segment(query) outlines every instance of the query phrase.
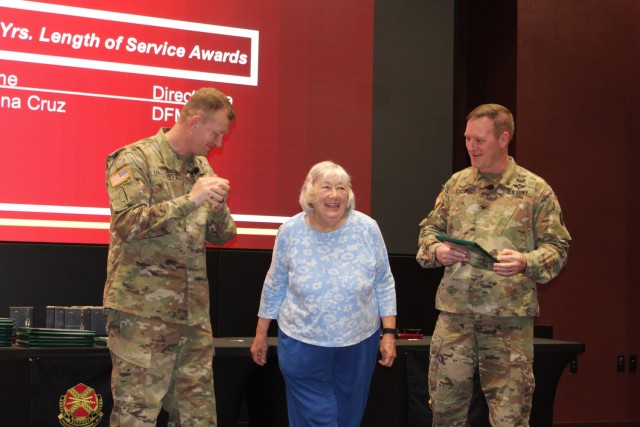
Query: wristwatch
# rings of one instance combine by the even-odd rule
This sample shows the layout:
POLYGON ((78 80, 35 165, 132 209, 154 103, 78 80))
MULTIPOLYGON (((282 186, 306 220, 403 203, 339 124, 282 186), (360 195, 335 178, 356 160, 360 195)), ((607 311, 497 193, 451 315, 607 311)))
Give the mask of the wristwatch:
POLYGON ((399 337, 399 329, 397 328, 383 328, 382 331, 382 335, 387 334, 393 334, 396 339, 399 337))

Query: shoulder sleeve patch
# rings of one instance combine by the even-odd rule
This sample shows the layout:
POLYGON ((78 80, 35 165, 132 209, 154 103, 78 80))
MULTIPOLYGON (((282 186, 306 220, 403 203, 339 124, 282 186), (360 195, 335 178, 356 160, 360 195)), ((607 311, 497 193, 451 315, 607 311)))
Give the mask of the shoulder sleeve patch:
POLYGON ((109 181, 112 187, 114 188, 120 185, 128 180, 131 176, 128 166, 124 166, 119 170, 115 173, 109 177, 109 181))

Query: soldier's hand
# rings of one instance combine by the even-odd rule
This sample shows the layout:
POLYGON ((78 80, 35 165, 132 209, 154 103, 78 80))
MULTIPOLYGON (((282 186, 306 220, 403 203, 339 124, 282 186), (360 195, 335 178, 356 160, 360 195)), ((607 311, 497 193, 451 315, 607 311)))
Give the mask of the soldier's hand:
POLYGON ((445 266, 449 266, 459 262, 465 263, 469 261, 469 257, 467 252, 462 248, 452 243, 448 242, 444 242, 436 247, 435 256, 438 262, 439 262, 445 266))
POLYGON ((493 264, 493 270, 498 274, 504 276, 511 276, 524 271, 527 265, 526 259, 522 253, 509 249, 504 249, 497 255, 497 259, 501 262, 493 264))
POLYGON ((206 200, 210 202, 214 211, 218 212, 226 201, 230 190, 229 180, 213 175, 209 176, 203 176, 198 179, 189 193, 191 199, 198 206, 202 205, 206 200))

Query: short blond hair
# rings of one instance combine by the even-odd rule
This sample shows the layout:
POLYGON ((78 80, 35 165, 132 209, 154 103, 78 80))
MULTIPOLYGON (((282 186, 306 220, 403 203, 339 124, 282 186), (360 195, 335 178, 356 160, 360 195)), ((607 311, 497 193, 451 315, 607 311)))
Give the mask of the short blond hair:
POLYGON ((351 186, 351 178, 344 168, 337 164, 331 161, 324 161, 314 165, 308 173, 300 192, 299 201, 300 205, 306 214, 310 214, 315 212, 313 205, 318 199, 318 195, 314 186, 316 183, 323 182, 329 178, 334 177, 346 184, 347 191, 346 212, 348 212, 355 208, 355 196, 351 186))
POLYGON ((497 138, 505 131, 509 133, 509 142, 513 137, 515 129, 515 125, 512 113, 505 107, 499 104, 482 104, 476 108, 467 115, 467 121, 483 117, 487 117, 493 122, 495 137, 497 138))
POLYGON ((179 120, 184 122, 189 118, 195 115, 207 116, 220 110, 224 110, 229 121, 232 122, 235 118, 235 111, 227 96, 217 89, 210 87, 203 87, 205 88, 198 89, 191 97, 183 108, 181 112, 179 120))

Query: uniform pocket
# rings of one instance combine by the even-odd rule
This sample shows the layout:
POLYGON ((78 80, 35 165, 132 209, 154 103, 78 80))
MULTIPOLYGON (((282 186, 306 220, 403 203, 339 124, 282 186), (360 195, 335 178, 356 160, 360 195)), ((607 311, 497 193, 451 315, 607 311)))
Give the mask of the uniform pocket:
POLYGON ((142 331, 148 328, 138 317, 133 315, 114 310, 109 310, 107 318, 108 338, 107 348, 119 357, 129 362, 144 368, 150 368, 151 364, 151 353, 148 349, 152 344, 150 336, 142 331))

